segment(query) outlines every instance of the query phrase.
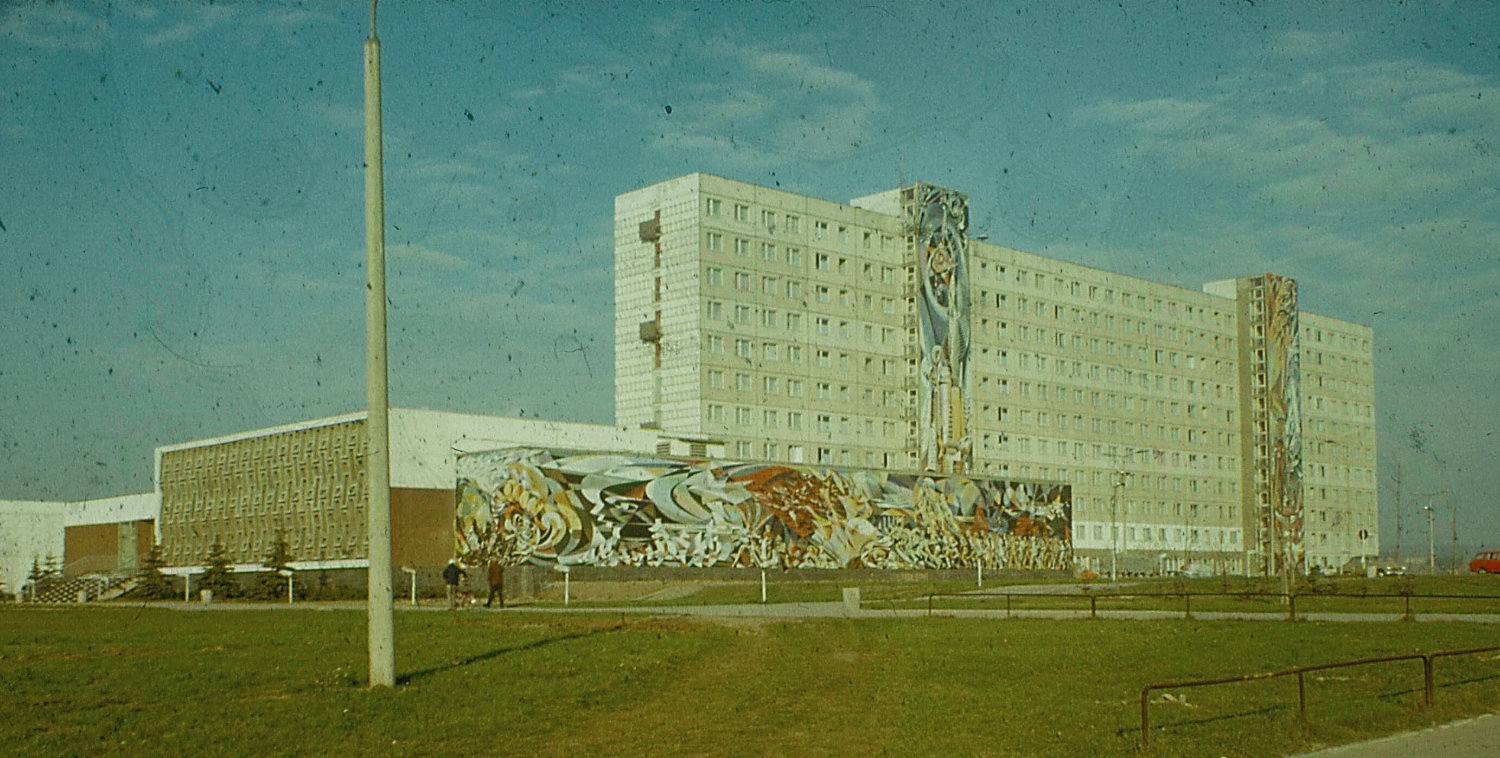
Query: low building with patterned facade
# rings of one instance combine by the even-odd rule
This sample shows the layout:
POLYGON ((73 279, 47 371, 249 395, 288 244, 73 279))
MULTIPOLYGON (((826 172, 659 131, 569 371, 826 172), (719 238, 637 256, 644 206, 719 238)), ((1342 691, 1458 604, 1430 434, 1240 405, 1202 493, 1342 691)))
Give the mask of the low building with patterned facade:
MULTIPOLYGON (((368 447, 364 411, 157 448, 156 479, 160 502, 159 535, 164 561, 173 567, 199 567, 215 541, 223 545, 232 564, 246 568, 259 566, 278 540, 286 540, 296 570, 367 567, 365 456, 368 447)), ((709 454, 723 451, 704 441, 605 426, 395 408, 390 411, 393 566, 443 566, 454 554, 454 499, 456 457, 464 452, 513 445, 555 445, 641 453, 709 454)))

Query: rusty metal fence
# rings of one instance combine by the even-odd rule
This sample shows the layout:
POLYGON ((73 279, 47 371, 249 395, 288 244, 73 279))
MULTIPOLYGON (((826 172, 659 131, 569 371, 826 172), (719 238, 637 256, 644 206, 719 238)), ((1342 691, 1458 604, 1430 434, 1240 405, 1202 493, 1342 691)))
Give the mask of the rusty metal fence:
POLYGON ((1184 591, 1163 593, 1089 592, 1075 595, 1042 593, 930 593, 926 595, 928 617, 936 614, 935 599, 942 598, 978 601, 1004 598, 1006 615, 1010 616, 1017 599, 1058 601, 1071 599, 1088 600, 1089 618, 1098 618, 1100 600, 1135 600, 1180 602, 1184 618, 1191 618, 1193 598, 1228 598, 1242 600, 1267 599, 1282 602, 1285 606, 1287 620, 1297 620, 1299 599, 1305 604, 1310 600, 1340 598, 1374 601, 1401 599, 1404 604, 1402 618, 1408 620, 1415 619, 1413 600, 1443 600, 1500 601, 1500 595, 1421 594, 1409 593, 1338 593, 1330 592, 1285 594, 1274 592, 1213 592, 1184 591))
POLYGON ((1295 676, 1297 680, 1299 720, 1306 721, 1306 674, 1319 671, 1394 662, 1420 660, 1422 664, 1424 686, 1422 703, 1424 707, 1432 705, 1435 691, 1434 676, 1434 661, 1440 658, 1500 651, 1500 646, 1487 647, 1349 660, 1294 668, 1290 669, 1231 677, 1152 684, 1147 685, 1142 689, 1140 699, 1141 721, 1141 747, 1149 746, 1150 734, 1149 717, 1150 693, 1156 691, 1254 682, 1283 677, 1295 676))

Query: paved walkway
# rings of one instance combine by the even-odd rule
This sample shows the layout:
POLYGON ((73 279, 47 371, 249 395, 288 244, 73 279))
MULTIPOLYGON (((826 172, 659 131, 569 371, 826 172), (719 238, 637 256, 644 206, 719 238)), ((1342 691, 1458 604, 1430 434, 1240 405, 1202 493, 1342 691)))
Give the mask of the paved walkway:
POLYGON ((1317 757, 1322 758, 1348 757, 1369 758, 1411 758, 1431 756, 1446 758, 1488 758, 1500 754, 1500 714, 1487 714, 1475 718, 1458 721, 1430 728, 1304 754, 1295 758, 1317 757))

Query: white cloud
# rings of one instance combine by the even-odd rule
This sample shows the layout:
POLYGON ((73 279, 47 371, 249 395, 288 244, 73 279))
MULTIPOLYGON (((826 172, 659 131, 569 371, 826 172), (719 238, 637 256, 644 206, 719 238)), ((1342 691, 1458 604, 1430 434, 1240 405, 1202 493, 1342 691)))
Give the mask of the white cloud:
POLYGON ((28 3, 12 5, 0 20, 0 36, 8 37, 24 45, 47 50, 98 50, 111 32, 105 21, 81 11, 69 4, 56 4, 28 3))

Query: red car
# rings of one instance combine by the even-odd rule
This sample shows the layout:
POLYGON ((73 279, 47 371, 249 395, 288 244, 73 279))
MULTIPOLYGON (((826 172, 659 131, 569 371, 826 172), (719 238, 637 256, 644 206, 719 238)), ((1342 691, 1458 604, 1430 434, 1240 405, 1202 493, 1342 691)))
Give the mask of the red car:
POLYGON ((1500 551, 1483 551, 1476 554, 1471 560, 1469 564, 1469 570, 1474 573, 1484 574, 1489 573, 1500 573, 1500 551))

